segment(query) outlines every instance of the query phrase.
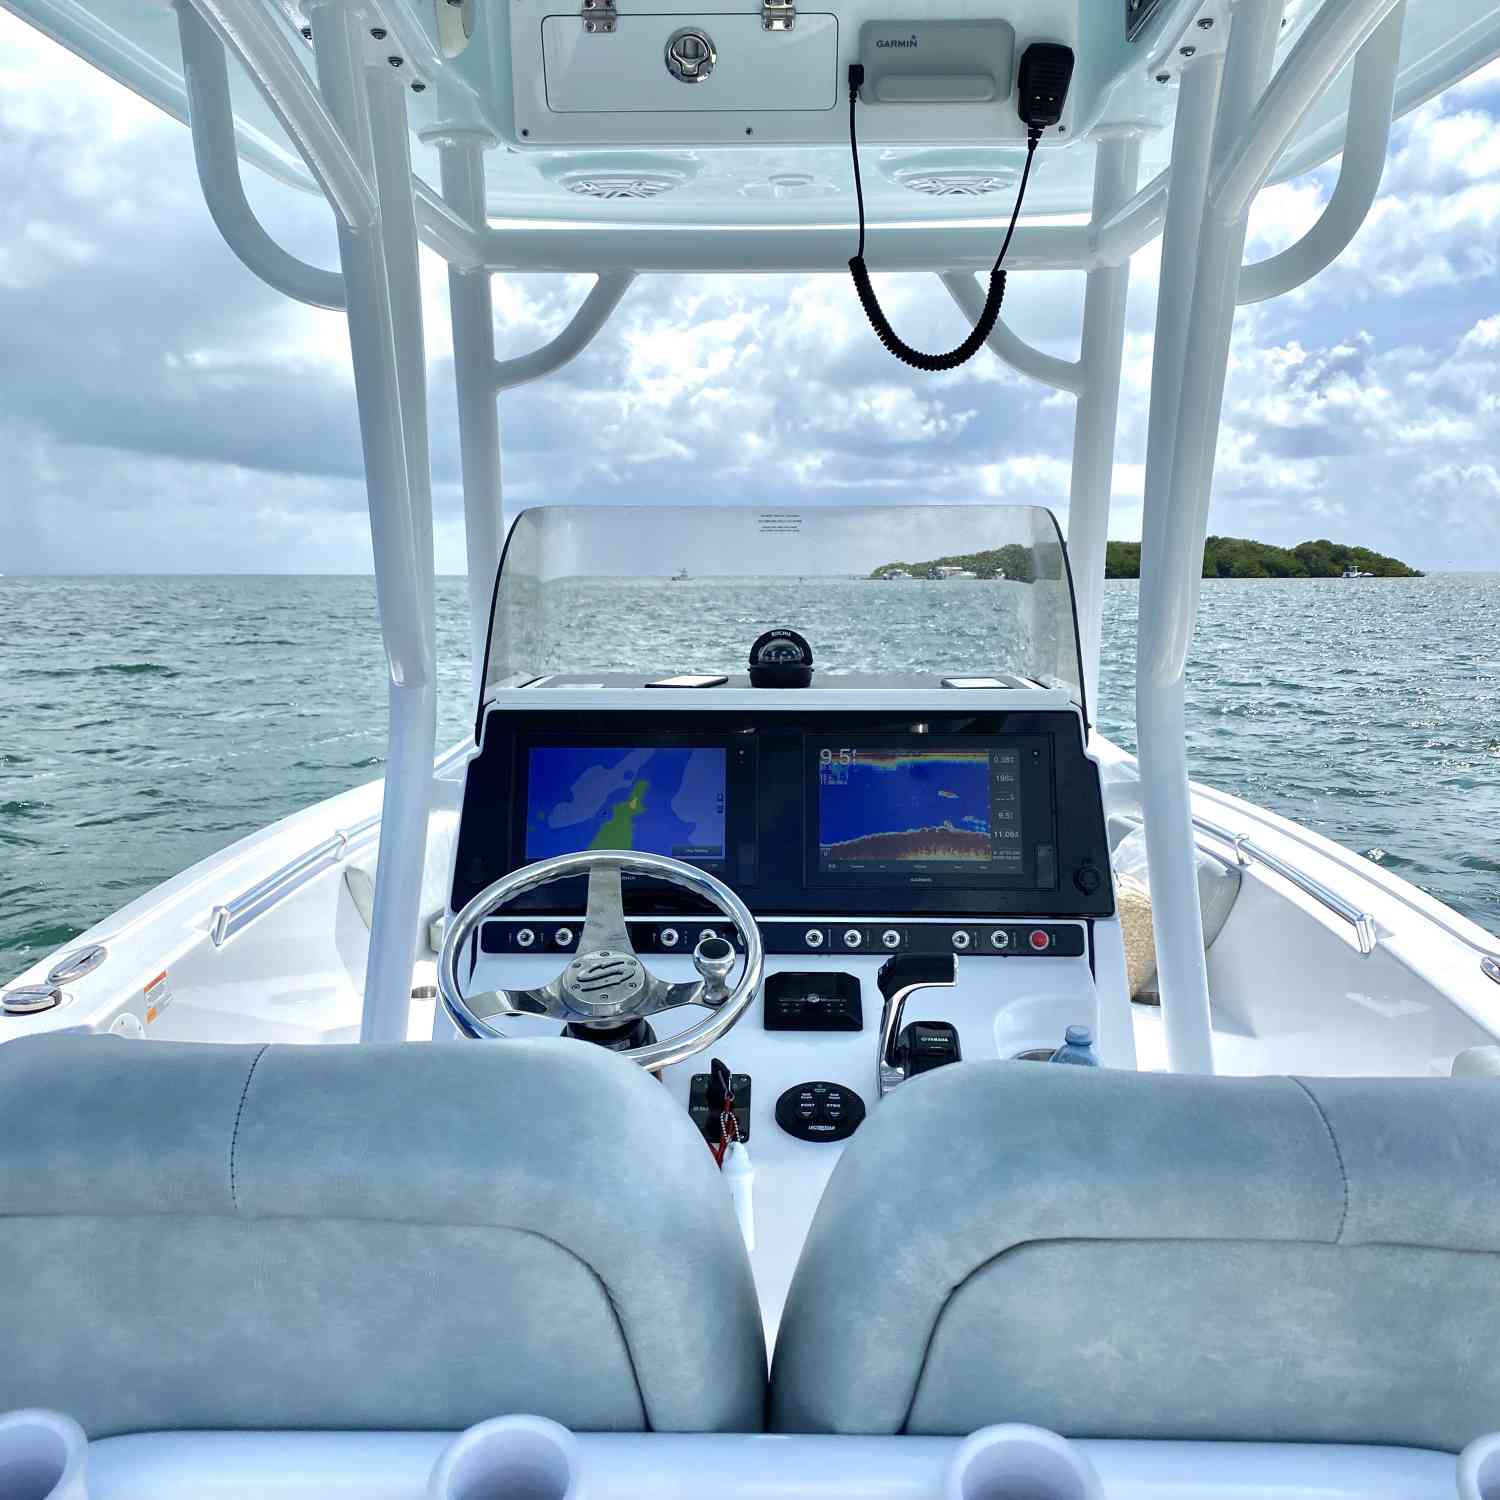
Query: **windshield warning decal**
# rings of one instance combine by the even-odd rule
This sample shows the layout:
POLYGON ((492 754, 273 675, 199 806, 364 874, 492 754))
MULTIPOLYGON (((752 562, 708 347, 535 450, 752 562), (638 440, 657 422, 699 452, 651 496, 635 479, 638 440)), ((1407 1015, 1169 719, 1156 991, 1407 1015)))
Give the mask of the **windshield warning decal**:
POLYGON ((757 519, 760 533, 783 534, 799 533, 802 529, 803 518, 801 512, 759 512, 757 519))

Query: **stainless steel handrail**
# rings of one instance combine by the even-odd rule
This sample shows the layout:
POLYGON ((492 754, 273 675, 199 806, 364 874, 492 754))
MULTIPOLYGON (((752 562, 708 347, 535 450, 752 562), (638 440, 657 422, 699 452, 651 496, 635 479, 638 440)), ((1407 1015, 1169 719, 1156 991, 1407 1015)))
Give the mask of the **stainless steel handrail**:
POLYGON ((238 931, 315 875, 340 862, 355 848, 368 841, 368 837, 380 825, 380 814, 374 814, 346 829, 339 830, 319 844, 272 872, 228 902, 213 907, 210 935, 215 947, 219 947, 238 931))
POLYGON ((1237 863, 1244 868, 1256 862, 1271 870, 1350 924, 1354 930, 1356 945, 1363 956, 1373 953, 1378 945, 1378 934, 1373 916, 1355 906, 1325 884, 1259 846, 1245 834, 1236 834, 1206 819, 1194 816, 1194 827, 1229 844, 1234 849, 1237 863))
MULTIPOLYGON (((376 813, 334 834, 263 878, 228 902, 213 906, 209 930, 214 946, 219 947, 244 926, 299 888, 314 876, 342 860, 368 840, 369 836, 379 828, 381 815, 376 813)), ((433 774, 439 776, 456 764, 473 749, 472 741, 466 739, 451 747, 434 761, 433 774)))

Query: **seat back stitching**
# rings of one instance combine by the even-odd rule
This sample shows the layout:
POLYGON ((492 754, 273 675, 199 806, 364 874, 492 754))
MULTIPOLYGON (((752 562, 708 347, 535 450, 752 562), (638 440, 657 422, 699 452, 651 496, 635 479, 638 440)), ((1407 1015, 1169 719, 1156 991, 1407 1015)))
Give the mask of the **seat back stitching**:
POLYGON ((229 1182, 232 1206, 237 1210, 235 1154, 238 1134, 250 1086, 255 1070, 270 1044, 263 1044, 256 1053, 250 1064, 239 1101, 232 1132, 229 1154, 229 1182))
POLYGON ((1341 1245, 1349 1211, 1349 1180, 1341 1150, 1333 1127, 1320 1101, 1301 1079, 1293 1077, 1289 1080, 1298 1086, 1313 1104, 1326 1130, 1335 1155, 1341 1179, 1343 1194, 1342 1210, 1337 1232, 1333 1243, 1341 1245))

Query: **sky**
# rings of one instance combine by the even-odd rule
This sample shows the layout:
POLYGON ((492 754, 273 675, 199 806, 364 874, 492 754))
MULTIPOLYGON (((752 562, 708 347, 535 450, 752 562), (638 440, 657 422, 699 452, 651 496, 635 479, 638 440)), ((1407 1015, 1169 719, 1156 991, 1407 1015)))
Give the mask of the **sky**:
MULTIPOLYGON (((7 14, 0 11, 0 573, 368 572, 372 565, 346 327, 342 315, 304 308, 263 287, 224 247, 200 199, 187 130, 7 14)), ((1073 399, 1024 381, 984 352, 965 369, 935 378, 905 369, 875 343, 846 276, 642 277, 594 345, 558 375, 501 399, 507 505, 649 501, 800 505, 908 501, 1040 503, 1066 518, 1073 399)), ((1238 315, 1209 531, 1287 544, 1318 537, 1367 545, 1429 570, 1500 570, 1500 63, 1397 123, 1380 198, 1353 246, 1311 286, 1238 315)), ((423 252, 438 570, 465 571, 445 267, 423 252)), ((1134 259, 1110 535, 1138 540, 1158 255, 1154 246, 1134 259)), ((529 351, 555 334, 588 289, 587 277, 501 276, 494 281, 499 355, 529 351)), ((1076 356, 1083 277, 1035 273, 1011 277, 1006 314, 1021 335, 1062 357, 1076 356)), ((246 169, 247 192, 267 228, 296 255, 336 266, 333 220, 325 204, 246 169)), ((1289 243, 1314 222, 1334 183, 1337 164, 1261 195, 1252 220, 1249 255, 1257 260, 1289 243)), ((936 349, 958 342, 965 325, 933 276, 876 277, 888 314, 911 341, 936 349)))

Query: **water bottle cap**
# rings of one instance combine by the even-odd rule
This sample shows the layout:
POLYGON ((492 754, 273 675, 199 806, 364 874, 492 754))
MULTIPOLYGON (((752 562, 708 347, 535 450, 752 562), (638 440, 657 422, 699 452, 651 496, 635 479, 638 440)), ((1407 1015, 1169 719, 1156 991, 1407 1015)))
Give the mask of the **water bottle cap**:
POLYGON ((1067 1045, 1081 1047, 1091 1046, 1093 1042, 1091 1027, 1080 1025, 1070 1025, 1066 1028, 1065 1039, 1067 1045))

